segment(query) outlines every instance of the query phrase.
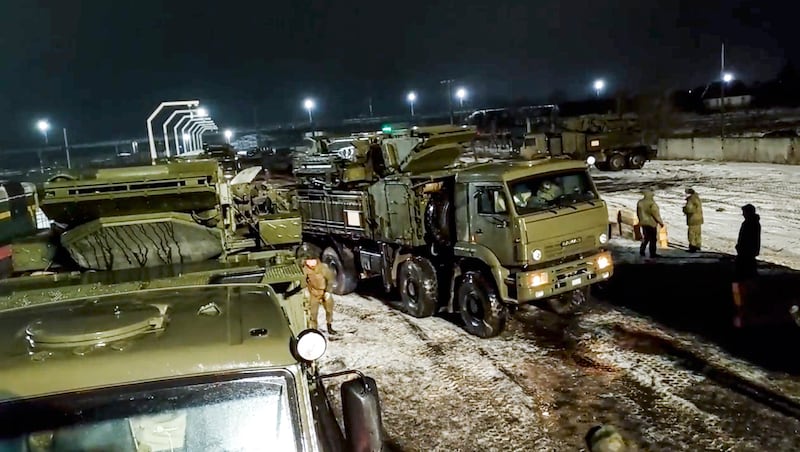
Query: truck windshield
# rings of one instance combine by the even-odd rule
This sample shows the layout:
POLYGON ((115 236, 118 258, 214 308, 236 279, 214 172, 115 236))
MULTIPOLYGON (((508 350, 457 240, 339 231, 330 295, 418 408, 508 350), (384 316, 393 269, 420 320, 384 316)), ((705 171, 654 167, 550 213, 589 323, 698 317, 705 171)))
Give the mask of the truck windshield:
POLYGON ((577 203, 590 202, 598 198, 587 173, 583 169, 544 175, 539 175, 515 180, 508 183, 514 206, 518 214, 522 215, 572 206, 577 203))
POLYGON ((301 443, 297 428, 296 398, 290 374, 281 374, 230 381, 197 382, 157 387, 129 387, 11 402, 0 404, 0 450, 76 451, 80 450, 147 451, 278 450, 298 450, 301 443))

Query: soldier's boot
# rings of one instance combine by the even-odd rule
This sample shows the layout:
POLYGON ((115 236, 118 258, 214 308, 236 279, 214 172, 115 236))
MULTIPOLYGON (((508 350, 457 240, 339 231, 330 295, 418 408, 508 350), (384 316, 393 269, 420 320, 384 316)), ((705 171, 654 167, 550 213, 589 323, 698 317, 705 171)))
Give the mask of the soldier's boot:
POLYGON ((338 334, 339 333, 335 330, 333 328, 331 323, 327 323, 327 329, 328 333, 334 335, 338 334))

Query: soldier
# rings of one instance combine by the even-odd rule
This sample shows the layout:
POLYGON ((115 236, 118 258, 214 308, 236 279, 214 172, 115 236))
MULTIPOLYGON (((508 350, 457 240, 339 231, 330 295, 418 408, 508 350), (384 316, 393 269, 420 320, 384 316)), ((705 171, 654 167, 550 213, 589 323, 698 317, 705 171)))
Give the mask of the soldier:
POLYGON ((327 291, 329 278, 327 269, 324 264, 321 264, 318 259, 312 258, 304 260, 303 272, 306 278, 306 287, 304 291, 307 313, 309 321, 309 326, 314 329, 318 329, 318 323, 317 318, 320 305, 324 307, 326 316, 327 328, 329 334, 336 334, 336 332, 332 327, 334 301, 332 295, 327 291))
POLYGON ((556 199, 562 195, 561 189, 554 183, 550 180, 545 180, 541 185, 537 192, 536 196, 545 204, 556 199))
POLYGON ((761 233, 760 218, 753 205, 747 203, 742 209, 744 220, 740 228, 736 247, 737 255, 735 261, 734 280, 732 284, 733 299, 735 309, 734 326, 738 328, 743 326, 745 309, 744 305, 747 300, 749 289, 753 286, 748 282, 757 276, 757 263, 756 258, 760 253, 760 237, 761 233))
POLYGON ((649 253, 651 258, 659 257, 656 251, 658 234, 657 230, 657 226, 663 227, 664 225, 660 215, 659 207, 654 200, 654 193, 650 190, 643 190, 643 198, 637 202, 637 217, 642 230, 643 239, 640 248, 640 256, 645 256, 645 249, 649 247, 649 253))
POLYGON ((704 221, 703 217, 702 204, 700 197, 692 188, 685 189, 686 196, 686 203, 683 209, 686 218, 688 229, 689 252, 693 253, 701 250, 701 226, 704 221))

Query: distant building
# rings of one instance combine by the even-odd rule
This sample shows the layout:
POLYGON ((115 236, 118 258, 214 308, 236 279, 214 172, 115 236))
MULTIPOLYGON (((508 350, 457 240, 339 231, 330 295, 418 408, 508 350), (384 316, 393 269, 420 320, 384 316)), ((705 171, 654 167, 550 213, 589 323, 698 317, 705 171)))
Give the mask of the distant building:
POLYGON ((753 102, 754 97, 747 86, 742 81, 733 81, 724 85, 724 93, 722 89, 723 82, 714 82, 708 86, 702 96, 703 104, 707 110, 720 110, 722 103, 722 97, 724 94, 724 107, 733 109, 750 106, 753 102))

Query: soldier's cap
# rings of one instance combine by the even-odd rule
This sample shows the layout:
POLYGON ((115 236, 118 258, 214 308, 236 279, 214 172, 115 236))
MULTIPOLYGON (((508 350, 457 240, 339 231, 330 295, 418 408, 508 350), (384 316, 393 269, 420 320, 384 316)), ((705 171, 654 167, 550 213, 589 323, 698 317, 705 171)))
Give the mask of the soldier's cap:
POLYGON ((690 195, 695 193, 696 192, 692 189, 694 188, 686 188, 685 191, 686 194, 690 194, 690 195))
POLYGON ((596 426, 589 430, 585 438, 589 452, 623 452, 628 450, 627 446, 622 436, 613 426, 607 425, 596 426))
POLYGON ((307 258, 309 259, 305 259, 305 265, 310 268, 311 268, 315 267, 318 263, 318 260, 314 258, 307 258))

